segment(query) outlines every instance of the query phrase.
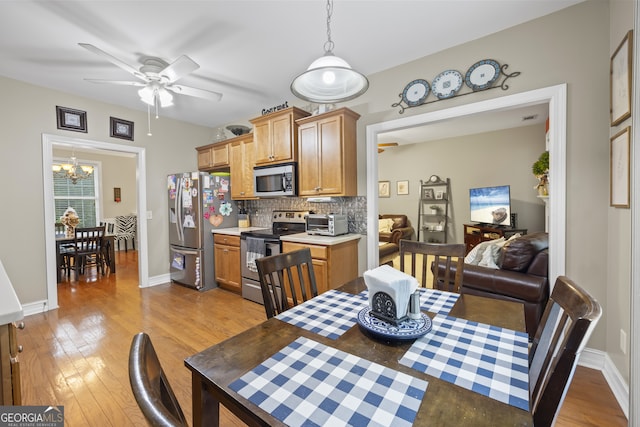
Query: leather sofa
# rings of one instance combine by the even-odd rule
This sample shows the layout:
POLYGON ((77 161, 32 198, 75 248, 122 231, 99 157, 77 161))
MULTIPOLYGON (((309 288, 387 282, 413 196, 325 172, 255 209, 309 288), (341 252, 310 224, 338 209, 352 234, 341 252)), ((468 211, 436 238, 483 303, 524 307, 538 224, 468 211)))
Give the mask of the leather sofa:
MULTIPOLYGON (((548 233, 541 232, 524 235, 509 241, 500 249, 497 261, 498 269, 469 264, 464 264, 463 281, 460 292, 463 293, 524 303, 526 328, 531 341, 534 336, 549 297, 548 262, 548 233)), ((439 273, 443 274, 445 267, 442 263, 438 265, 439 273)), ((456 270, 454 265, 451 270, 456 270)))
POLYGON ((399 246, 399 241, 402 239, 412 240, 414 232, 414 229, 411 225, 406 215, 400 214, 385 214, 383 215, 379 215, 379 219, 392 219, 393 223, 389 232, 379 232, 379 241, 382 242, 393 243, 399 246))

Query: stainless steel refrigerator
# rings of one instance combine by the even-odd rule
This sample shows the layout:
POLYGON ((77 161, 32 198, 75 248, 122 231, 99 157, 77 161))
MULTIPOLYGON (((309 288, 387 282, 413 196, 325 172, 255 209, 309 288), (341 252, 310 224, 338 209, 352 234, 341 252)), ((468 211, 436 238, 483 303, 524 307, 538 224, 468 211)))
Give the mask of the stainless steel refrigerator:
POLYGON ((238 221, 236 204, 231 199, 229 173, 221 172, 210 173, 202 172, 190 172, 170 175, 167 178, 169 209, 170 276, 172 281, 202 291, 216 287, 212 229, 217 228, 237 227, 238 221))

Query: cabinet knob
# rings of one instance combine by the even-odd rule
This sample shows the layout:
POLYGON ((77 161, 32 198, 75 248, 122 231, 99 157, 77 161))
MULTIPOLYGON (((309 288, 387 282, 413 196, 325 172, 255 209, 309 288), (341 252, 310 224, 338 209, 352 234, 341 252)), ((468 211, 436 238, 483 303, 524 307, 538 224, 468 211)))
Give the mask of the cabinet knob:
POLYGON ((22 320, 19 324, 18 322, 17 328, 23 330, 25 328, 25 324, 22 320))
POLYGON ((23 352, 23 347, 24 346, 20 345, 18 347, 18 352, 21 353, 23 352))

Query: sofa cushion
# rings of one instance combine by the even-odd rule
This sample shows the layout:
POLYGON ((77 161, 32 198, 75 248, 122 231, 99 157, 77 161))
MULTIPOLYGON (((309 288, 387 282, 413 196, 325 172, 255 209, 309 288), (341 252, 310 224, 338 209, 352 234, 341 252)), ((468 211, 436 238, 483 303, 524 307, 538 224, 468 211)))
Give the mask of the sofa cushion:
POLYGON ((525 271, 528 267, 533 259, 540 251, 548 248, 548 237, 547 233, 531 233, 509 241, 504 245, 499 263, 500 267, 504 270, 516 271, 518 272, 525 271))

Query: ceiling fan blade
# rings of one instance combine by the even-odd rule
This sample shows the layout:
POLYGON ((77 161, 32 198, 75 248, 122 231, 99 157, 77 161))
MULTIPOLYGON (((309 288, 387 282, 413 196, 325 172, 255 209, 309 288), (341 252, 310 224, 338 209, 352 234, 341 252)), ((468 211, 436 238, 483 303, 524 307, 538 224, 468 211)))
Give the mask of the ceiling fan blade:
POLYGON ((174 82, 188 74, 194 71, 200 67, 197 63, 187 56, 182 54, 179 58, 159 72, 160 76, 168 79, 169 83, 174 82))
POLYGON ((143 80, 147 80, 146 76, 139 71, 128 64, 111 55, 96 47, 90 44, 82 43, 77 43, 82 47, 106 59, 110 62, 133 75, 143 80))
POLYGON ((178 94, 196 97, 206 99, 212 101, 220 101, 223 95, 221 93, 180 85, 167 85, 166 89, 178 94))
POLYGON ((147 85, 147 84, 143 82, 131 81, 117 81, 113 80, 95 79, 83 79, 86 81, 93 82, 91 83, 108 84, 121 85, 132 86, 143 87, 147 85))

